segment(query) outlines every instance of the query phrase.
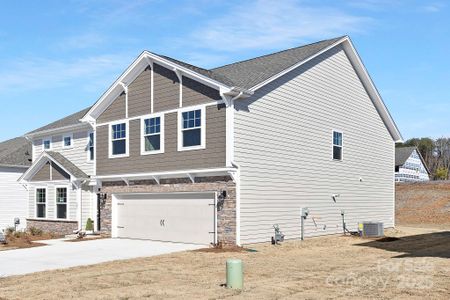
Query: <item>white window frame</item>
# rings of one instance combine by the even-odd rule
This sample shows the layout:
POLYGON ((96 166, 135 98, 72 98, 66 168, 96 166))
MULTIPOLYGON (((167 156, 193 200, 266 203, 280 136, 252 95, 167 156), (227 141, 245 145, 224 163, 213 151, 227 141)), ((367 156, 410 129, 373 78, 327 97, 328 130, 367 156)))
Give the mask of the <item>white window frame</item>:
POLYGON ((87 150, 87 161, 90 162, 94 162, 96 158, 95 140, 95 131, 88 131, 87 138, 87 142, 86 146, 87 150), (93 134, 93 146, 94 156, 92 161, 90 158, 90 135, 93 134))
POLYGON ((164 153, 165 149, 165 117, 164 119, 165 114, 163 113, 156 113, 158 114, 154 114, 143 116, 141 119, 141 155, 146 155, 159 154, 164 153), (155 134, 146 134, 145 131, 145 120, 153 118, 157 118, 158 116, 160 119, 160 132, 155 134), (148 136, 152 135, 156 135, 159 134, 160 136, 160 149, 158 150, 149 151, 145 151, 145 137, 148 136))
POLYGON ((331 153, 331 157, 333 161, 343 161, 344 159, 344 134, 342 130, 338 130, 334 129, 332 131, 332 137, 331 141, 332 141, 331 153), (335 131, 336 133, 340 133, 342 138, 341 152, 341 159, 335 159, 334 156, 334 147, 340 145, 335 145, 334 142, 334 135, 335 131))
POLYGON ((74 147, 73 142, 74 144, 73 136, 72 132, 71 134, 66 134, 62 136, 62 149, 70 149, 74 147), (70 146, 66 146, 65 143, 65 138, 70 138, 70 144, 71 142, 70 146))
POLYGON ((47 151, 52 150, 52 138, 50 137, 46 137, 48 138, 43 138, 42 141, 42 151, 47 151), (45 142, 48 141, 50 146, 49 149, 45 149, 45 142))
POLYGON ((59 220, 69 220, 69 187, 65 185, 58 186, 58 185, 54 187, 55 198, 55 207, 54 209, 55 213, 54 215, 54 219, 59 220), (58 218, 57 210, 58 206, 57 197, 57 189, 60 188, 65 188, 66 190, 66 218, 58 218))
POLYGON ((34 189, 34 217, 37 219, 48 219, 48 188, 44 186, 36 186, 34 189), (38 212, 37 205, 38 205, 37 198, 37 191, 38 189, 42 189, 45 190, 45 217, 38 217, 37 212, 38 212))
POLYGON ((206 148, 206 105, 200 106, 194 106, 188 107, 178 110, 178 124, 177 133, 178 147, 178 151, 186 151, 204 149, 206 148), (194 110, 201 110, 201 127, 200 125, 201 133, 201 144, 199 145, 187 147, 183 147, 183 131, 186 130, 194 129, 196 128, 183 129, 183 120, 182 116, 183 112, 193 111, 194 110))
POLYGON ((118 158, 129 157, 129 150, 130 152, 129 145, 129 139, 130 141, 129 132, 130 131, 129 124, 129 120, 122 120, 120 121, 114 122, 109 124, 108 134, 109 134, 108 140, 109 148, 109 158, 118 158), (126 138, 125 136, 126 152, 123 154, 112 155, 112 143, 113 142, 112 135, 112 128, 114 125, 118 125, 121 124, 126 124, 126 138))

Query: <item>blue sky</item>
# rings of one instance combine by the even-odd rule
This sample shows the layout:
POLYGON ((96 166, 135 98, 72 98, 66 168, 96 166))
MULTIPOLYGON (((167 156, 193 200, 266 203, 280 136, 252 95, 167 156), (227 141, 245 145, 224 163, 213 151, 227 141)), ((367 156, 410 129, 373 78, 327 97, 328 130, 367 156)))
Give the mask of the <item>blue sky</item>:
POLYGON ((427 136, 433 137, 450 136, 450 96, 449 92, 450 82, 450 2, 442 1, 387 0, 309 1, 281 0, 239 1, 200 0, 192 1, 136 1, 100 0, 30 1, 10 1, 2 3, 2 17, 0 21, 0 82, 1 124, 0 141, 14 137, 92 105, 129 64, 145 49, 208 68, 324 39, 347 34, 351 37, 367 68, 405 138, 427 136))

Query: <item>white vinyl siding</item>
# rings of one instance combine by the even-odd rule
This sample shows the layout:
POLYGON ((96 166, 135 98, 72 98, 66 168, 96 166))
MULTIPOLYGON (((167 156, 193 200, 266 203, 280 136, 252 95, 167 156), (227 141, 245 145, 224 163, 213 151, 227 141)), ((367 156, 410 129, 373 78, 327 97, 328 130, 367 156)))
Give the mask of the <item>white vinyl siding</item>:
MULTIPOLYGON (((88 131, 82 131, 80 132, 70 133, 54 135, 52 138, 52 147, 51 151, 59 152, 87 174, 90 175, 94 174, 94 162, 85 158, 88 157, 89 144, 88 131), (63 136, 72 136, 72 146, 69 148, 63 148, 63 136)), ((35 139, 33 142, 33 160, 37 160, 42 152, 42 139, 35 139)))
POLYGON ((24 186, 16 182, 26 169, 19 168, 0 168, 0 231, 6 227, 14 226, 14 218, 18 217, 20 221, 19 229, 26 227, 26 221, 28 202, 27 204, 28 197, 28 193, 24 186))
POLYGON ((345 210, 347 227, 354 231, 359 221, 381 221, 388 227, 394 226, 394 144, 392 139, 342 48, 338 47, 258 90, 248 99, 236 101, 235 126, 235 161, 241 166, 240 185, 240 223, 242 244, 269 241, 274 232, 273 225, 277 223, 287 239, 300 238, 300 212, 302 207, 308 207, 311 213, 305 223, 305 237, 342 232, 341 209, 345 210), (330 134, 337 127, 345 133, 345 159, 338 163, 331 159, 333 141, 330 134), (335 203, 332 198, 333 194, 340 194, 335 203))

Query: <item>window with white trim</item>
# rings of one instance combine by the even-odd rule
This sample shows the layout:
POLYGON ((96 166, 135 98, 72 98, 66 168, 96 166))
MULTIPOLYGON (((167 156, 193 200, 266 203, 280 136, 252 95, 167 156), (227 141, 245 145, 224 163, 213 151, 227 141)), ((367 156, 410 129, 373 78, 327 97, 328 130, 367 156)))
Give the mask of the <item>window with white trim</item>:
POLYGON ((186 148, 197 147, 202 146, 202 141, 203 139, 202 134, 205 134, 201 131, 204 131, 202 127, 202 116, 202 109, 194 109, 196 110, 185 111, 181 113, 181 144, 182 148, 186 148))
POLYGON ((157 116, 149 118, 143 120, 143 139, 142 150, 143 154, 160 153, 164 152, 164 134, 163 136, 164 128, 164 117, 162 114, 161 116, 157 116))
POLYGON ((336 160, 342 160, 343 156, 343 132, 333 131, 333 159, 336 160))
POLYGON ((39 218, 46 218, 46 189, 44 188, 37 188, 36 191, 36 217, 39 218))
POLYGON ((71 148, 72 146, 72 135, 65 135, 67 136, 63 136, 63 142, 62 140, 63 144, 62 147, 65 148, 71 148))
POLYGON ((67 188, 56 188, 56 206, 57 219, 67 219, 67 188))
POLYGON ((94 145, 95 141, 94 138, 94 134, 95 133, 91 132, 88 137, 88 156, 90 161, 93 161, 95 158, 95 150, 94 145))
POLYGON ((111 125, 111 155, 114 156, 126 155, 127 153, 127 124, 125 123, 121 123, 117 124, 111 125))
POLYGON ((51 148, 51 139, 44 139, 42 144, 43 146, 43 150, 50 150, 51 148))

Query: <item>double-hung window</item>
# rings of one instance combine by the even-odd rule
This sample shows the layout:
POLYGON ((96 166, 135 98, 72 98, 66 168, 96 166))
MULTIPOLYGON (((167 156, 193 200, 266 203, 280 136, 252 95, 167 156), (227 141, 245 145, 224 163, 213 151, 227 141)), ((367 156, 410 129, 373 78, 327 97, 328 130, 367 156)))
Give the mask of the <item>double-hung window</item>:
POLYGON ((94 145, 95 141, 94 138, 94 134, 95 133, 91 132, 88 137, 88 157, 89 161, 93 161, 95 157, 95 153, 94 145))
POLYGON ((46 218, 46 189, 44 188, 37 188, 36 191, 36 217, 39 218, 46 218))
POLYGON ((179 127, 181 132, 179 132, 178 145, 179 150, 201 149, 205 148, 205 108, 200 108, 198 109, 181 111, 179 118, 179 127))
POLYGON ((142 150, 142 154, 149 154, 164 153, 164 115, 159 115, 152 117, 143 119, 142 123, 143 133, 141 148, 142 150))
POLYGON ((333 160, 342 160, 343 158, 343 133, 338 131, 333 131, 333 160))
POLYGON ((128 155, 128 132, 127 123, 117 123, 119 124, 115 124, 111 125, 110 130, 110 156, 113 157, 117 157, 124 156, 128 155))
POLYGON ((67 219, 67 188, 56 188, 56 205, 57 219, 67 219))

